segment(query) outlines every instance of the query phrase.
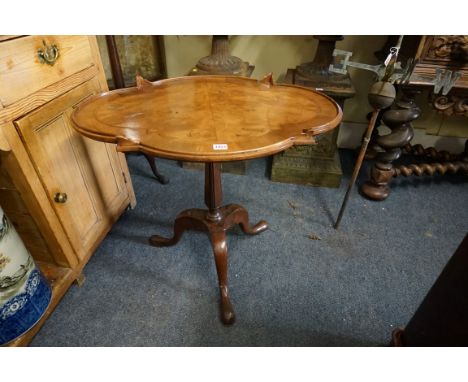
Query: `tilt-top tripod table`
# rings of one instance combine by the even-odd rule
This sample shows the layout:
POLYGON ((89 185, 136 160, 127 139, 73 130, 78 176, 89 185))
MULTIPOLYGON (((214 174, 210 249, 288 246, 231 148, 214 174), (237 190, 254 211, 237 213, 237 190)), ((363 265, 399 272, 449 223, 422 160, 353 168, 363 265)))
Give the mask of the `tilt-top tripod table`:
POLYGON ((175 160, 205 162, 205 200, 208 210, 191 209, 181 212, 175 219, 173 237, 168 239, 157 235, 150 236, 149 243, 155 246, 167 246, 177 244, 185 230, 202 230, 207 232, 213 248, 221 297, 221 318, 223 323, 232 324, 235 318, 228 291, 226 230, 238 223, 245 234, 258 234, 268 227, 264 220, 253 226, 249 225, 248 211, 243 207, 235 204, 222 205, 222 193, 220 167, 221 162, 252 159, 272 155, 297 144, 311 144, 315 142, 313 136, 330 131, 340 123, 342 116, 341 108, 331 98, 306 88, 289 85, 273 85, 270 74, 261 81, 244 77, 228 76, 202 76, 184 77, 151 82, 138 78, 137 87, 117 90, 96 95, 82 102, 73 113, 72 120, 77 131, 91 139, 117 144, 117 150, 123 152, 141 152, 151 155, 175 160))

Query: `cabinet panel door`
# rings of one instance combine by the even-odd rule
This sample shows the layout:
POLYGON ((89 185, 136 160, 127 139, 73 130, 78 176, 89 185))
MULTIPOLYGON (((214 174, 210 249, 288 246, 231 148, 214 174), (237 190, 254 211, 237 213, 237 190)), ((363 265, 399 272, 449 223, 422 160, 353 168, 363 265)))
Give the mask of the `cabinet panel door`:
POLYGON ((79 135, 72 127, 70 117, 74 107, 82 100, 95 93, 98 88, 98 83, 91 80, 56 99, 38 110, 29 114, 15 122, 34 165, 52 204, 78 256, 82 258, 88 254, 90 249, 109 226, 129 198, 115 148, 111 145, 92 141, 79 135))
MULTIPOLYGON (((105 207, 105 212, 111 211, 120 206, 122 202, 122 195, 127 197, 127 191, 124 185, 125 181, 119 161, 118 154, 113 144, 106 144, 83 137, 80 137, 83 143, 83 148, 88 158, 88 162, 92 169, 92 172, 98 185, 98 197, 105 207)), ((70 111, 69 118, 71 113, 70 111)))

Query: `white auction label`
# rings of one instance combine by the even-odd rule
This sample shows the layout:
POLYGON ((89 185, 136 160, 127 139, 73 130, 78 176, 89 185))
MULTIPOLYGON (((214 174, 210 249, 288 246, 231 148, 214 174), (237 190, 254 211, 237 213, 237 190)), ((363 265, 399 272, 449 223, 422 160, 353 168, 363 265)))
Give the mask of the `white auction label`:
POLYGON ((226 144, 213 144, 213 149, 216 150, 228 150, 228 145, 226 144))

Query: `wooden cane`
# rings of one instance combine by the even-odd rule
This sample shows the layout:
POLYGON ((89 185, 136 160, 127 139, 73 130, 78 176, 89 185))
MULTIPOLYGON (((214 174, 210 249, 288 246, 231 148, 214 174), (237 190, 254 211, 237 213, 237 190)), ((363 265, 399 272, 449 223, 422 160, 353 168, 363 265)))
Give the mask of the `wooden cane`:
POLYGON ((374 109, 365 134, 357 160, 355 164, 353 172, 350 180, 348 186, 338 217, 334 226, 335 229, 338 229, 341 220, 349 198, 350 193, 359 173, 372 133, 373 132, 380 109, 374 109))
MULTIPOLYGON (((373 108, 373 112, 370 120, 367 129, 359 155, 354 168, 353 173, 351 178, 336 222, 333 228, 338 229, 340 222, 350 195, 351 190, 357 178, 365 155, 370 138, 375 126, 380 110, 390 107, 394 101, 396 96, 396 91, 393 85, 386 80, 376 82, 372 85, 369 91, 368 98, 370 104, 373 108)), ((388 78, 386 74, 385 79, 388 78)))

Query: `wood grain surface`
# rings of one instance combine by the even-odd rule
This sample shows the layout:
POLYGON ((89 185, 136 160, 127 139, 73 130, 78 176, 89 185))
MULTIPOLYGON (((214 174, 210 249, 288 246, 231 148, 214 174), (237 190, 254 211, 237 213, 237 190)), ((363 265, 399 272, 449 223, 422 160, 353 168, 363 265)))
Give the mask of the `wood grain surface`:
POLYGON ((5 107, 33 93, 62 80, 71 75, 94 65, 92 53, 88 36, 30 36, 22 38, 3 42, 0 51, 0 82, 8 91, 0 92, 0 101, 5 107), (44 50, 54 45, 57 50, 57 58, 53 65, 42 63, 38 56, 38 51, 44 50))
POLYGON ((342 111, 335 101, 324 95, 306 88, 290 85, 273 85, 270 77, 260 81, 254 79, 232 76, 195 76, 169 79, 151 83, 140 79, 138 86, 99 94, 82 102, 73 113, 72 120, 76 129, 85 136, 104 142, 117 143, 119 152, 136 151, 171 159, 191 161, 212 162, 250 159, 270 155, 288 148, 295 144, 315 144, 313 136, 334 129, 341 121, 342 111))

